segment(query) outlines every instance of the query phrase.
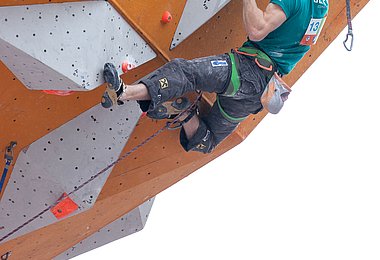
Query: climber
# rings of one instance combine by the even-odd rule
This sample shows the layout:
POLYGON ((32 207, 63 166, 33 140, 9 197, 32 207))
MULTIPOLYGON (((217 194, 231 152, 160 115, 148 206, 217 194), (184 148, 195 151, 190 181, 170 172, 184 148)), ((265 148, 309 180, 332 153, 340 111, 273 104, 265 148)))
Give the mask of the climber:
POLYGON ((190 60, 180 59, 174 59, 145 77, 135 85, 126 85, 120 78, 114 65, 109 63, 105 63, 103 75, 108 87, 102 98, 102 107, 109 107, 127 100, 137 100, 142 110, 148 112, 148 116, 155 118, 168 118, 188 108, 189 104, 186 99, 178 98, 188 92, 197 91, 215 92, 218 97, 207 115, 198 115, 194 110, 185 112, 181 117, 182 127, 180 133, 180 143, 186 151, 197 151, 205 153, 209 153, 223 140, 250 114, 255 114, 264 109, 273 114, 278 113, 282 107, 290 92, 289 88, 282 80, 282 76, 288 74, 317 40, 328 12, 328 0, 312 0, 308 1, 294 0, 271 0, 264 11, 259 9, 255 0, 243 0, 243 22, 248 39, 240 48, 232 50, 230 53, 190 60))

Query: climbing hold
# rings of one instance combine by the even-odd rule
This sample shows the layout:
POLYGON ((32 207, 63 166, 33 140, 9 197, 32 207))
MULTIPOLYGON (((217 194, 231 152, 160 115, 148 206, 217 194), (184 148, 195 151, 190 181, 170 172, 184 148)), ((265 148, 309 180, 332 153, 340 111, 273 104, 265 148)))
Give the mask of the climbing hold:
POLYGON ((136 67, 135 66, 135 65, 128 62, 129 61, 124 61, 122 64, 122 71, 125 73, 130 70, 136 67))
POLYGON ((162 16, 162 17, 161 21, 166 24, 167 23, 168 23, 172 20, 172 16, 169 11, 165 11, 162 16))
POLYGON ((50 209, 57 219, 60 219, 69 215, 78 209, 78 206, 70 197, 69 198, 65 192, 61 197, 60 199, 64 198, 64 199, 60 201, 57 205, 50 209))
POLYGON ((122 64, 122 70, 125 74, 128 70, 128 65, 129 65, 127 61, 124 61, 122 64))
POLYGON ((66 96, 70 95, 75 92, 73 91, 57 90, 42 90, 44 93, 53 95, 66 96))

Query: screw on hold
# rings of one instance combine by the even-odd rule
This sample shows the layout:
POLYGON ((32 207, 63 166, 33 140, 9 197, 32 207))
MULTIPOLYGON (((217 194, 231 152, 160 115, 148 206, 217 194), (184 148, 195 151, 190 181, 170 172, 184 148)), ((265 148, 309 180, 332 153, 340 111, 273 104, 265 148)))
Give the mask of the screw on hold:
POLYGON ((67 193, 63 193, 61 197, 58 200, 56 205, 49 210, 54 214, 54 216, 58 219, 60 219, 69 215, 75 211, 79 208, 77 204, 73 201, 71 199, 68 195, 67 193))
POLYGON ((11 251, 10 251, 6 253, 1 256, 1 260, 7 260, 11 254, 11 251))

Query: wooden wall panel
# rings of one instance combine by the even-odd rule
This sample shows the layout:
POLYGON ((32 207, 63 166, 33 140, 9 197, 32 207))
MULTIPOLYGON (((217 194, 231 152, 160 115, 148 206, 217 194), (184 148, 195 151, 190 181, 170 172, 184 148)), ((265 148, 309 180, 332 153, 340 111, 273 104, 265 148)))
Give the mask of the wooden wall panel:
POLYGON ((139 31, 142 37, 151 43, 152 48, 156 50, 157 52, 168 60, 170 59, 168 53, 171 42, 185 5, 186 1, 167 0, 153 0, 148 2, 139 0, 127 0, 123 1, 119 0, 110 0, 109 2, 117 9, 121 12, 129 23, 135 27, 137 31, 139 31), (173 18, 171 22, 166 24, 162 23, 161 20, 162 15, 165 11, 169 11, 173 18))
MULTIPOLYGON (((45 94, 41 91, 32 91, 23 86, 5 66, 0 61, 0 73, 2 79, 0 83, 0 109, 2 112, 0 115, 0 131, 1 135, 0 142, 0 151, 1 157, 5 152, 6 146, 12 141, 17 141, 18 145, 15 149, 15 161, 20 151, 38 139, 44 136, 51 131, 77 116, 95 105, 100 103, 102 93, 104 93, 105 85, 91 91, 77 92, 69 96, 58 96, 45 94)), ((127 82, 132 83, 147 73, 162 65, 164 62, 161 58, 157 58, 147 63, 142 65, 123 77, 127 82)), ((0 161, 0 169, 4 167, 5 162, 0 161)), ((12 167, 6 179, 9 179, 12 167)))
MULTIPOLYGON (((178 131, 167 131, 118 164, 113 171, 93 208, 86 212, 0 245, 0 255, 11 250, 14 259, 48 259, 62 252, 134 208, 146 200, 172 185, 205 164, 238 144, 249 134, 266 114, 262 113, 247 119, 213 154, 184 153, 178 142, 178 131)), ((127 82, 132 82, 161 65, 167 60, 176 57, 191 58, 227 52, 232 47, 238 46, 246 39, 242 26, 241 11, 241 1, 233 1, 207 23, 171 52, 169 48, 177 21, 185 2, 156 0, 148 2, 133 0, 126 1, 114 0, 112 2, 136 27, 155 49, 161 53, 161 57, 140 67, 126 75, 127 82), (172 24, 163 25, 158 21, 163 11, 169 9, 175 18, 172 24)), ((4 66, 0 66, 0 73, 5 76, 0 85, 0 106, 2 110, 0 131, 1 135, 0 144, 1 154, 9 141, 15 140, 20 143, 16 152, 55 128, 97 103, 104 87, 90 92, 86 92, 67 97, 48 96, 39 92, 29 91, 20 84, 4 66)), ((318 44, 301 62, 287 79, 290 85, 294 83, 338 34, 345 25, 345 17, 344 0, 336 0, 330 4, 330 15, 318 44)), ((147 118, 142 118, 124 152, 137 144, 162 126, 164 122, 154 122, 147 118)), ((353 16, 360 11, 369 0, 357 0, 352 3, 353 16)), ((261 7, 267 1, 259 1, 261 7)))

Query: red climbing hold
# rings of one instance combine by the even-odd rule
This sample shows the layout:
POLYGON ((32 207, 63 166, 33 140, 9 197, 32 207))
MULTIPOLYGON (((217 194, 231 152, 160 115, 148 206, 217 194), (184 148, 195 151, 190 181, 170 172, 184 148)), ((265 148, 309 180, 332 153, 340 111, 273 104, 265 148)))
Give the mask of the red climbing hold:
POLYGON ((70 95, 75 92, 73 91, 57 90, 42 90, 44 93, 53 95, 66 96, 70 95))
POLYGON ((167 23, 168 23, 172 20, 172 16, 169 11, 165 11, 162 16, 162 17, 161 21, 166 24, 167 23))
POLYGON ((126 72, 132 69, 135 68, 135 65, 128 62, 129 61, 124 61, 122 64, 122 70, 124 73, 128 73, 126 72))
POLYGON ((57 219, 60 219, 69 215, 78 209, 78 206, 70 197, 69 198, 65 192, 61 197, 60 199, 65 198, 57 204, 57 205, 50 209, 50 211, 54 214, 57 219))
POLYGON ((128 70, 128 65, 129 65, 127 61, 124 61, 122 64, 122 70, 125 74, 128 70))

